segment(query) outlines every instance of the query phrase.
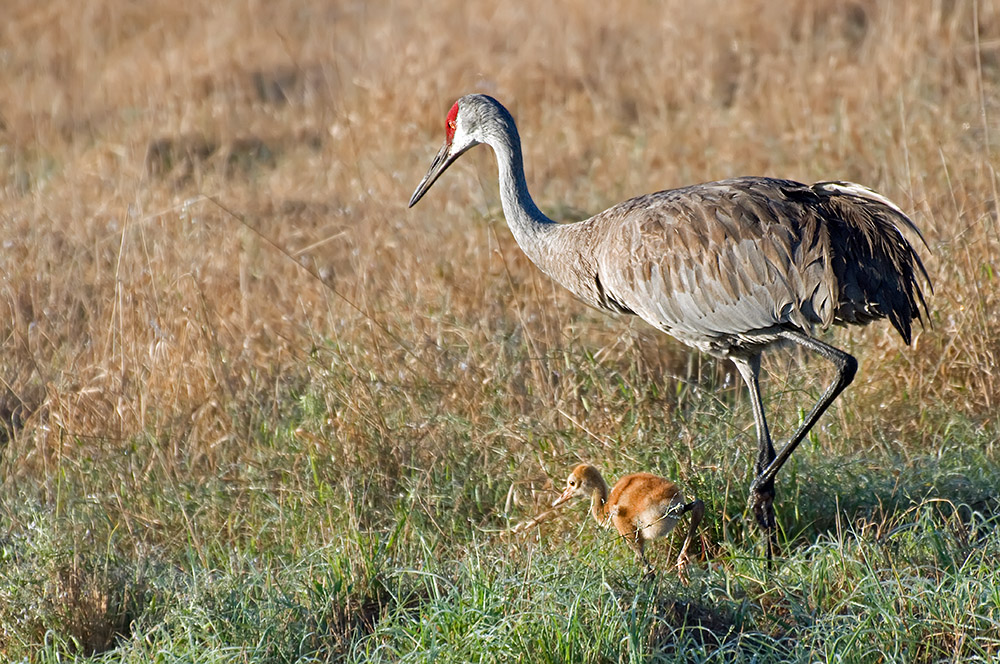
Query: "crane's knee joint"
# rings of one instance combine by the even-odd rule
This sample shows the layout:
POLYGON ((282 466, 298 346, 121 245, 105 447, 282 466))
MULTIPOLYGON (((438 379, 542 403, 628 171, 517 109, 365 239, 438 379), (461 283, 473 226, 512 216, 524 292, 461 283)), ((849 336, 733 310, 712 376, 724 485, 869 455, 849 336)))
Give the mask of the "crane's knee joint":
POLYGON ((844 387, 845 387, 852 382, 856 374, 858 367, 858 361, 850 354, 845 355, 841 370, 841 381, 844 387))
POLYGON ((773 499, 776 493, 775 485, 773 477, 767 477, 761 474, 753 480, 750 487, 751 501, 758 502, 768 499, 773 499))

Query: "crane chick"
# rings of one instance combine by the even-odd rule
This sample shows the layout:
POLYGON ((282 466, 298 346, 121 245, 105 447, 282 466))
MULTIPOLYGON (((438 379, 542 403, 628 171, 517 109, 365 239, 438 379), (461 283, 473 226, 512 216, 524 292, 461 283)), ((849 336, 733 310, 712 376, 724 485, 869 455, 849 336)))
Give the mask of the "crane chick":
POLYGON ((689 562, 688 549, 704 514, 704 506, 701 500, 686 502, 677 485, 663 478, 647 473, 630 474, 620 478, 610 491, 601 473, 593 465, 581 464, 574 468, 568 477, 564 491, 551 506, 556 507, 574 498, 590 496, 591 502, 591 514, 601 526, 613 526, 632 550, 649 575, 655 573, 644 552, 645 543, 652 539, 664 537, 670 533, 685 513, 692 512, 691 520, 687 535, 677 560, 678 571, 682 576, 689 562))

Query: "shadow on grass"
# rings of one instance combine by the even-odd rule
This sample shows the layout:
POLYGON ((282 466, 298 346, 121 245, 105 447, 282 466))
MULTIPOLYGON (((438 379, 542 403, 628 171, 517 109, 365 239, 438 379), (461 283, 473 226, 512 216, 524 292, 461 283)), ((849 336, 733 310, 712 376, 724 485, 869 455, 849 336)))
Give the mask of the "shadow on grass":
POLYGON ((808 470, 799 476, 795 473, 783 479, 782 520, 786 533, 792 542, 810 542, 820 535, 835 533, 843 529, 846 523, 871 528, 886 523, 896 523, 916 507, 936 501, 938 514, 943 520, 970 523, 975 514, 994 515, 1000 510, 1000 466, 989 456, 987 447, 969 438, 970 443, 948 445, 932 454, 904 459, 810 459, 808 470))

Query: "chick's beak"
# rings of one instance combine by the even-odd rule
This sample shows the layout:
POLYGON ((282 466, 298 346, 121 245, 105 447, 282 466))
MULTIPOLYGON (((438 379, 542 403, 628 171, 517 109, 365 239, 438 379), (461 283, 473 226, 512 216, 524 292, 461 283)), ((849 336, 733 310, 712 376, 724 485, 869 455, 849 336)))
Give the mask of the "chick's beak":
POLYGON ((553 502, 551 506, 554 507, 558 506, 566 502, 573 497, 573 488, 568 486, 567 486, 561 495, 553 502))

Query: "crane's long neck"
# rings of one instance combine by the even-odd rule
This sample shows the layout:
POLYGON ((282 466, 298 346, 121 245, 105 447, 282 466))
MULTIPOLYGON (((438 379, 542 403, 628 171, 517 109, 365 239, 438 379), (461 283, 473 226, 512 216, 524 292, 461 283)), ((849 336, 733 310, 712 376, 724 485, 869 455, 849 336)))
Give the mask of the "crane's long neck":
POLYGON ((607 502, 608 498, 608 488, 606 483, 601 476, 592 488, 591 499, 591 513, 596 522, 602 526, 606 525, 609 510, 607 502))
POLYGON ((501 200, 505 217, 518 245, 531 261, 544 272, 585 301, 597 307, 603 306, 600 294, 595 289, 596 268, 593 263, 593 251, 588 248, 591 241, 589 225, 585 222, 557 224, 542 213, 531 199, 525 179, 520 139, 512 118, 503 110, 488 127, 482 140, 493 148, 498 164, 501 200))
POLYGON ((490 136, 488 142, 495 152, 498 164, 501 201, 506 220, 518 244, 530 259, 537 264, 542 260, 547 239, 551 230, 556 227, 555 223, 541 212, 535 204, 529 193, 524 172, 522 152, 518 133, 511 119, 505 126, 501 125, 500 130, 490 136))

